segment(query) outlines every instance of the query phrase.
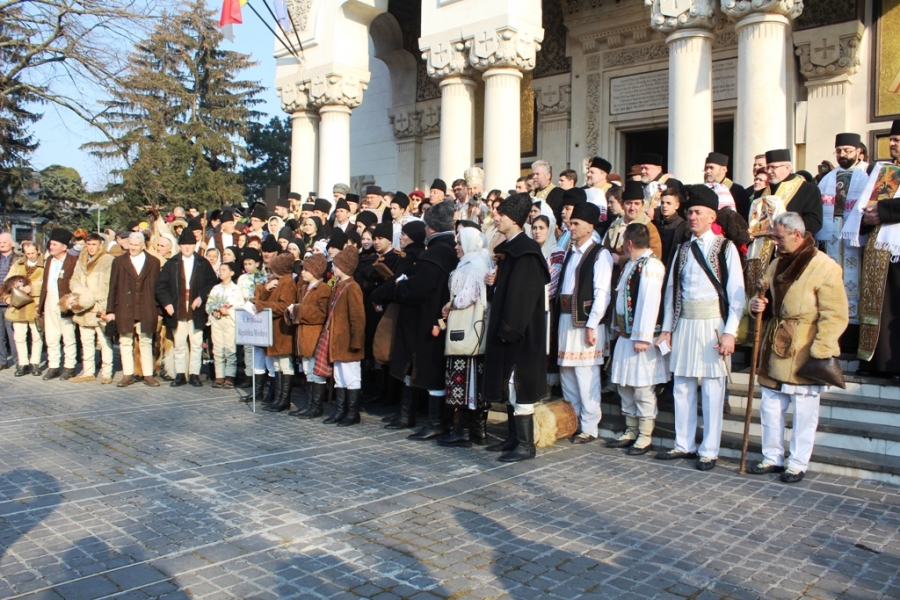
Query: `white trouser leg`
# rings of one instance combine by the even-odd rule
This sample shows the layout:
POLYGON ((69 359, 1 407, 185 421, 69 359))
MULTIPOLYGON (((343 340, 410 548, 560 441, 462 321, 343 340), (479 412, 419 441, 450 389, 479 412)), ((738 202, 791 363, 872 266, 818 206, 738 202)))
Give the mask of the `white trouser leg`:
POLYGON ((134 374, 133 333, 128 333, 120 332, 119 334, 120 356, 122 364, 123 374, 125 376, 133 376, 134 374))
POLYGON ((236 352, 236 347, 234 342, 235 336, 235 326, 233 321, 227 318, 213 319, 211 326, 211 335, 213 346, 215 369, 216 374, 218 378, 231 377, 235 377, 237 366, 236 361, 237 357, 236 352))
MULTIPOLYGON (((598 427, 602 416, 600 404, 601 391, 600 366, 579 366, 577 367, 560 367, 562 373, 564 368, 567 372, 564 379, 567 383, 567 387, 574 386, 574 393, 577 397, 580 408, 577 412, 579 419, 581 432, 596 437, 598 436, 598 427)), ((565 397, 569 399, 570 395, 565 397)))
MULTIPOLYGON (((176 373, 185 374, 185 366, 189 375, 199 375, 201 366, 203 335, 203 330, 195 328, 192 320, 179 320, 176 329, 174 338, 175 348, 175 365, 176 373), (188 352, 190 356, 188 361, 188 352)), ((142 349, 142 360, 143 358, 143 347, 142 349)), ((152 353, 151 355, 151 366, 152 364, 152 353)))
POLYGON ((252 347, 253 355, 252 363, 255 374, 260 375, 266 374, 266 354, 264 348, 256 347, 252 347))
MULTIPOLYGON (((563 398, 572 404, 574 410, 580 421, 582 410, 581 397, 579 393, 577 373, 575 367, 565 366, 559 366, 560 384, 562 390, 563 398)), ((510 398, 513 397, 512 385, 511 387, 510 398)))
POLYGON ((153 355, 153 339, 152 334, 146 334, 140 331, 140 324, 136 325, 136 326, 139 337, 139 344, 141 365, 143 376, 148 376, 152 377, 154 373, 153 364, 154 360, 153 355))
POLYGON ((302 357, 302 366, 308 382, 315 383, 327 383, 325 378, 314 374, 315 364, 315 357, 302 357))
POLYGON ((509 393, 509 402, 513 407, 515 416, 525 416, 534 414, 534 404, 518 404, 516 401, 517 395, 513 381, 515 376, 514 373, 508 385, 509 393))
POLYGON ((361 388, 361 361, 354 361, 352 362, 334 362, 334 373, 335 387, 357 390, 361 388))
POLYGON ((43 339, 34 322, 13 322, 13 328, 19 366, 25 366, 29 364, 36 366, 40 364, 43 345, 43 339), (28 335, 30 330, 31 336, 31 352, 29 356, 28 348, 28 335))
POLYGON ((634 401, 638 418, 650 418, 655 419, 658 413, 657 406, 657 400, 653 385, 634 388, 634 401))
POLYGON ((819 393, 812 394, 794 394, 790 396, 794 404, 793 429, 790 444, 790 456, 787 462, 787 467, 805 472, 808 468, 809 461, 813 450, 819 414, 819 393))
POLYGON ((57 368, 61 366, 67 369, 73 369, 76 365, 76 337, 75 326, 71 318, 62 316, 58 308, 48 302, 47 309, 44 314, 45 330, 48 354, 48 368, 57 368))
POLYGON ((254 372, 254 348, 251 346, 243 345, 244 361, 244 372, 246 377, 251 377, 254 372))
POLYGON ((80 326, 80 337, 82 348, 82 376, 91 376, 96 375, 96 360, 97 338, 99 333, 95 327, 80 326))
POLYGON ((280 355, 278 356, 266 357, 272 359, 274 371, 287 375, 294 375, 294 370, 293 359, 291 355, 280 355))
POLYGON ((689 377, 674 376, 673 392, 675 413, 675 450, 691 453, 696 452, 697 448, 695 437, 697 424, 697 378, 689 377))
POLYGON ((264 360, 265 368, 268 372, 270 377, 274 377, 276 372, 276 362, 273 356, 266 355, 264 360))
POLYGON ((790 403, 790 396, 769 388, 762 387, 760 410, 762 453, 765 460, 774 464, 779 467, 784 465, 784 447, 785 413, 790 403))
POLYGON ((623 415, 637 418, 637 409, 634 396, 635 388, 630 386, 620 385, 617 384, 617 389, 621 402, 621 410, 623 415))
POLYGON ((97 342, 100 349, 101 363, 99 377, 110 379, 113 375, 113 360, 114 362, 112 340, 106 334, 103 327, 95 327, 97 342))
POLYGON ((714 459, 718 457, 721 439, 724 400, 727 378, 702 378, 700 382, 702 398, 703 425, 704 429, 702 442, 699 449, 699 456, 714 459))

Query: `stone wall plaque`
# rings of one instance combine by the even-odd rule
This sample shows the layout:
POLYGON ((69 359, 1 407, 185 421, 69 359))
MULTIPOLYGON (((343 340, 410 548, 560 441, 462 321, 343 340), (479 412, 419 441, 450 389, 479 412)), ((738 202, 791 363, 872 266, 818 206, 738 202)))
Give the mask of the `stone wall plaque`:
MULTIPOLYGON (((665 108, 668 104, 668 68, 645 73, 611 78, 609 83, 610 103, 610 116, 665 108)), ((737 99, 736 79, 737 58, 713 61, 713 101, 737 99)))

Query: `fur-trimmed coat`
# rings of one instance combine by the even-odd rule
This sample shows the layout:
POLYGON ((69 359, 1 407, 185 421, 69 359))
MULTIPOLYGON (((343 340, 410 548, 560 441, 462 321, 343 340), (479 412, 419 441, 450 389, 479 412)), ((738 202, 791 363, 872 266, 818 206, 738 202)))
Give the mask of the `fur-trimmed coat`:
POLYGON ((778 389, 781 383, 810 385, 816 382, 797 377, 796 373, 810 358, 825 359, 840 355, 838 340, 848 326, 848 300, 844 286, 841 267, 831 258, 816 249, 814 238, 808 232, 801 247, 791 255, 778 257, 768 268, 765 276, 770 285, 769 293, 772 316, 767 325, 763 337, 758 382, 765 387, 778 389))
POLYGON ((105 312, 114 257, 107 253, 105 244, 101 244, 99 250, 95 256, 91 257, 86 249, 81 252, 70 285, 71 293, 78 297, 78 303, 73 310, 74 314, 73 321, 80 326, 97 327, 106 324, 98 316, 98 312, 105 312), (81 304, 82 300, 86 305, 81 304))
POLYGON ((39 255, 35 267, 28 273, 27 259, 23 256, 16 259, 11 266, 6 279, 16 276, 24 276, 29 279, 31 286, 31 296, 35 301, 19 309, 11 305, 7 308, 5 317, 8 321, 15 322, 33 322, 36 318, 36 311, 41 295, 44 276, 44 266, 45 260, 43 255, 39 255))

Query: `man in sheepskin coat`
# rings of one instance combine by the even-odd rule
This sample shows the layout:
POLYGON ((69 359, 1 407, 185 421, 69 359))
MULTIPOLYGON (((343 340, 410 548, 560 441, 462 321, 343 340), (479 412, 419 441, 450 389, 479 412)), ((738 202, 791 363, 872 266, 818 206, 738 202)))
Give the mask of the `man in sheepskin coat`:
MULTIPOLYGON (((779 255, 768 268, 765 277, 770 286, 772 315, 763 338, 758 379, 762 387, 760 411, 764 460, 748 469, 753 474, 780 472, 782 481, 789 483, 799 482, 803 477, 812 453, 819 413, 819 397, 825 386, 798 375, 798 371, 812 359, 831 359, 840 354, 838 340, 848 326, 848 303, 840 266, 826 254, 817 250, 814 238, 806 231, 802 217, 798 213, 786 212, 776 217, 771 237, 779 255), (785 412, 794 404, 793 432, 790 444, 790 458, 785 465, 784 440, 785 412)), ((754 298, 750 303, 751 312, 762 312, 771 301, 767 298, 754 298)))
POLYGON ((112 266, 114 259, 106 250, 105 240, 98 233, 91 233, 85 243, 85 248, 80 255, 70 285, 72 297, 69 303, 74 313, 73 320, 79 327, 82 346, 82 373, 70 380, 75 383, 93 381, 98 378, 103 384, 112 383, 113 371, 113 350, 112 341, 106 334, 105 322, 100 317, 106 310, 112 266), (101 353, 101 365, 98 373, 96 369, 96 359, 94 349, 99 346, 101 353))

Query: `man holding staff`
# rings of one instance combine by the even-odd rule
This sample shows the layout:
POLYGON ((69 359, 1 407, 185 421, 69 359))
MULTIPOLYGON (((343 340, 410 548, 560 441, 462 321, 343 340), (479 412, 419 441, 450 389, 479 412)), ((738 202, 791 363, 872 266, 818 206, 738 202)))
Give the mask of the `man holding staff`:
MULTIPOLYGON (((777 257, 766 270, 765 279, 769 284, 772 317, 763 336, 758 380, 762 387, 760 410, 763 461, 747 469, 750 474, 781 472, 781 480, 786 483, 796 483, 803 479, 812 453, 818 420, 820 393, 825 389, 821 381, 800 375, 804 367, 813 367, 817 361, 823 365, 840 354, 839 341, 849 322, 847 296, 843 283, 841 267, 830 257, 816 248, 815 239, 807 232, 801 215, 787 211, 776 217, 770 236, 776 248, 777 257), (790 457, 785 465, 784 439, 785 415, 792 403, 794 407, 792 437, 790 443, 790 457)), ((753 313, 763 312, 769 304, 769 297, 751 299, 750 308, 753 313)))

